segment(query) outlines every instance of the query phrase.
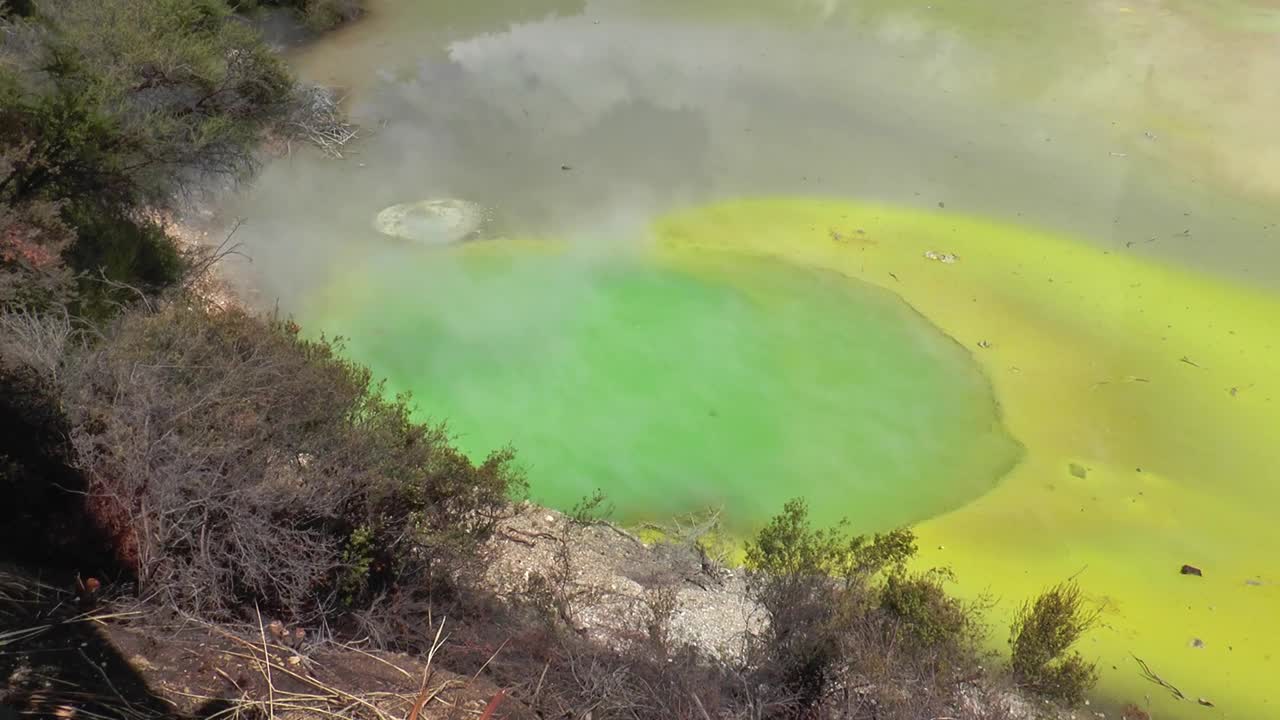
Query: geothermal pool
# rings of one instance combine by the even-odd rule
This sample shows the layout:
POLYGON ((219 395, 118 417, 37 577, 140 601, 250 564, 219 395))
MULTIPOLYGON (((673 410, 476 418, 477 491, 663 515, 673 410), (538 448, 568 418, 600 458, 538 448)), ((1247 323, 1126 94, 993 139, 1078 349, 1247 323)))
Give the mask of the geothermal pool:
POLYGON ((1072 575, 1104 610, 1104 624, 1080 648, 1104 672, 1093 709, 1135 702, 1163 719, 1280 716, 1272 690, 1280 669, 1280 476, 1280 142, 1273 134, 1280 107, 1280 11, 1263 0, 912 3, 905 0, 717 0, 695 3, 576 0, 444 2, 377 0, 368 19, 292 53, 301 75, 347 89, 349 110, 368 135, 339 161, 302 151, 270 163, 230 210, 246 220, 235 237, 253 261, 236 268, 248 296, 296 315, 310 331, 345 335, 349 354, 415 397, 422 417, 447 421, 465 448, 478 454, 511 443, 528 468, 534 497, 564 508, 600 487, 631 521, 723 504, 731 526, 748 533, 790 497, 804 494, 828 521, 845 515, 863 532, 911 522, 921 537, 922 563, 953 567, 962 593, 994 595, 992 648, 1004 647, 1003 623, 1024 597, 1072 575), (474 243, 434 248, 381 236, 370 225, 382 207, 429 198, 456 198, 488 208, 493 217, 474 243), (1177 701, 1140 677, 1134 654, 1193 698, 1211 699, 1215 708, 1177 701), (1177 574, 1183 562, 1205 568, 1202 579, 1177 574))
POLYGON ((602 488, 623 521, 661 521, 692 510, 722 508, 730 527, 744 532, 799 494, 810 500, 818 520, 835 523, 844 515, 862 527, 885 530, 948 512, 984 494, 1016 461, 1020 449, 1002 428, 989 384, 968 352, 892 294, 828 271, 711 251, 661 263, 634 257, 579 257, 545 248, 512 248, 500 242, 448 252, 376 253, 312 305, 318 325, 349 338, 348 347, 396 392, 410 391, 423 409, 447 421, 465 449, 479 455, 510 442, 529 471, 533 500, 566 508, 602 488))

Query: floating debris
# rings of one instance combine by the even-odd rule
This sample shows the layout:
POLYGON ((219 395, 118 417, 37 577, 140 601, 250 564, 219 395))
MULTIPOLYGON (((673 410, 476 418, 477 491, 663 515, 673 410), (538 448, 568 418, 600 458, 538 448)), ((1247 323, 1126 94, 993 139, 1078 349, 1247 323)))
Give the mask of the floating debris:
POLYGON ((950 253, 941 253, 930 250, 922 254, 925 258, 946 264, 955 264, 959 259, 957 255, 950 253))
POLYGON ((1079 479, 1087 479, 1087 470, 1083 465, 1076 463, 1069 463, 1069 471, 1071 475, 1079 479))
POLYGON ((1185 575, 1191 575, 1199 577, 1203 576, 1203 573, 1201 569, 1195 566, 1187 564, 1183 564, 1180 570, 1180 574, 1185 575))
POLYGON ((977 347, 984 349, 988 349, 992 347, 991 343, 985 340, 982 340, 977 343, 977 347))
POLYGON ((311 142, 332 158, 342 159, 345 146, 359 137, 359 127, 347 120, 341 109, 344 98, 335 89, 316 85, 304 85, 296 89, 285 124, 287 139, 298 138, 311 142))
POLYGON ((1193 638, 1190 642, 1190 647, 1197 649, 1202 649, 1206 646, 1203 640, 1199 638, 1193 638))

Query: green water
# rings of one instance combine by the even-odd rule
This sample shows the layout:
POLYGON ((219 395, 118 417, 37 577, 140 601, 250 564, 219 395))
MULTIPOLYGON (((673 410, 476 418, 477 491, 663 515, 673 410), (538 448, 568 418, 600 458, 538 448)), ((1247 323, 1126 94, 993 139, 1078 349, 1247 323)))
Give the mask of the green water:
POLYGON ((771 261, 712 255, 698 258, 697 267, 678 270, 627 259, 583 259, 543 253, 389 253, 353 270, 315 302, 315 323, 347 337, 350 354, 451 427, 466 450, 477 455, 511 443, 529 472, 532 499, 564 508, 602 487, 625 519, 638 520, 722 505, 733 523, 747 527, 776 512, 786 499, 804 495, 823 521, 847 516, 861 529, 881 529, 934 516, 984 493, 1015 460, 1019 449, 1001 428, 987 382, 964 349, 932 328, 896 297, 835 275, 797 269, 771 261))

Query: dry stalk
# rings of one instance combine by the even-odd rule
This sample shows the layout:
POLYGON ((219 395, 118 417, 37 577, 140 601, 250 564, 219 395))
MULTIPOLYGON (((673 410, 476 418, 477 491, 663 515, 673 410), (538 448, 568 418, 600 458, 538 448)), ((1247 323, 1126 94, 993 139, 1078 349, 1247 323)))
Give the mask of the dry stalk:
POLYGON ((269 717, 274 719, 274 699, 275 691, 271 673, 270 653, 266 639, 265 629, 262 622, 261 613, 255 601, 255 613, 257 618, 262 645, 264 666, 265 666, 264 673, 268 688, 269 717))
POLYGON ((1166 689, 1176 698, 1180 700, 1186 700, 1187 698, 1178 688, 1162 678, 1151 669, 1146 662, 1136 656, 1131 654, 1140 667, 1143 677, 1149 681, 1166 689))

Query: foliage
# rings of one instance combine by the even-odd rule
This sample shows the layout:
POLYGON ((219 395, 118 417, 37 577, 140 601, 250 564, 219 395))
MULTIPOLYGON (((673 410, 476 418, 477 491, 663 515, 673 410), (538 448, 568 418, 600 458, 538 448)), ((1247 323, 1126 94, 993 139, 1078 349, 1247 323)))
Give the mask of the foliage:
POLYGON ((306 0, 303 4, 303 10, 308 26, 315 30, 326 30, 355 19, 363 13, 363 0, 306 0))
POLYGON ((223 0, 34 0, 0 24, 0 223, 5 249, 0 249, 0 302, 20 301, 28 305, 68 300, 72 275, 78 276, 79 300, 72 309, 99 318, 136 293, 121 284, 149 291, 171 284, 182 271, 171 242, 147 214, 168 205, 194 183, 211 176, 243 179, 255 166, 255 149, 264 130, 288 114, 293 84, 282 63, 247 24, 233 16, 223 0), (63 262, 29 262, 58 256, 63 262))
POLYGON ((940 650, 966 649, 976 643, 982 628, 978 622, 976 609, 947 594, 944 583, 952 578, 950 571, 936 569, 928 572, 916 574, 897 573, 889 575, 880 593, 880 606, 902 622, 920 646, 940 650))
POLYGON ((1011 666, 1014 676, 1022 685, 1042 694, 1070 704, 1079 704, 1097 681, 1097 667, 1076 653, 1069 653, 1070 649, 1084 633, 1096 626, 1100 612, 1089 605, 1075 581, 1067 581, 1048 589, 1035 599, 1024 604, 1015 617, 1011 630, 1011 666))
POLYGON ((259 6, 278 6, 291 8, 299 13, 308 27, 315 31, 327 30, 358 18, 365 10, 364 0, 239 0, 232 3, 237 11, 247 11, 259 6))
POLYGON ((36 201, 15 207, 0 201, 0 310, 17 307, 46 308, 66 302, 71 296, 73 277, 62 256, 63 252, 73 242, 74 234, 61 218, 58 204, 46 201, 36 201))
POLYGON ((100 525, 111 529, 121 560, 135 569, 144 592, 154 592, 175 607, 209 618, 231 618, 256 603, 285 617, 306 620, 364 603, 433 571, 441 560, 466 553, 488 533, 509 496, 523 489, 510 452, 502 449, 476 465, 450 445, 444 428, 412 423, 406 399, 387 400, 365 369, 340 358, 332 341, 301 339, 296 324, 261 321, 240 312, 194 308, 181 300, 125 312, 97 346, 74 355, 63 370, 62 405, 68 407, 72 444, 100 525))
POLYGON ((757 574, 778 577, 806 577, 823 576, 855 580, 904 563, 915 553, 914 534, 908 529, 901 529, 869 538, 864 535, 849 535, 845 521, 833 528, 815 529, 809 525, 807 502, 798 498, 787 502, 781 514, 773 518, 746 546, 746 566, 757 574))
POLYGON ((574 524, 583 526, 596 524, 603 521, 613 513, 613 506, 608 502, 607 497, 602 490, 596 488, 591 495, 583 497, 573 507, 568 514, 569 520, 574 524))
POLYGON ((163 228, 152 220, 119 213, 110 208, 72 201, 63 214, 81 237, 93 240, 72 243, 62 255, 67 263, 79 272, 77 287, 70 306, 75 315, 94 320, 110 318, 118 308, 138 299, 139 294, 155 294, 178 281, 186 269, 187 263, 163 228))
POLYGON ((0 182, 0 198, 23 200, 37 196, 61 198, 84 193, 126 201, 143 199, 161 203, 193 177, 214 174, 241 177, 253 167, 252 151, 262 127, 283 113, 292 83, 280 60, 271 54, 254 31, 233 17, 223 0, 69 0, 65 2, 37 2, 34 18, 12 27, 22 50, 13 58, 21 77, 8 80, 0 121, 6 143, 30 145, 0 182))
POLYGON ((868 578, 886 569, 901 566, 915 552, 914 535, 906 528, 872 538, 849 534, 845 522, 829 529, 815 529, 809 524, 807 504, 799 498, 786 503, 782 513, 771 520, 745 548, 750 591, 768 615, 769 627, 755 650, 760 666, 769 676, 762 681, 786 688, 800 708, 817 706, 845 658, 846 642, 852 628, 865 618, 872 604, 868 578))
POLYGON ((31 14, 34 9, 34 5, 33 0, 0 0, 0 19, 11 15, 16 16, 26 16, 31 14))

